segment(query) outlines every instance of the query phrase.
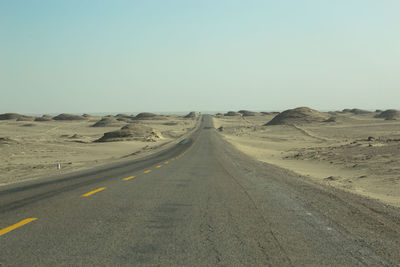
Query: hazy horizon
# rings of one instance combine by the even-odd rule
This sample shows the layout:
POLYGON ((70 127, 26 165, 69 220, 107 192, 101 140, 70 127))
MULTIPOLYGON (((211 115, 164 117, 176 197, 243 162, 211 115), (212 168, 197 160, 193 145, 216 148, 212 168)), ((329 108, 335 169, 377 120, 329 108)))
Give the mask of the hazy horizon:
POLYGON ((392 0, 374 1, 370 0, 334 1, 311 0, 295 1, 181 1, 28 1, 17 0, 0 2, 0 113, 13 112, 28 114, 63 113, 115 113, 126 110, 132 113, 144 111, 152 112, 219 111, 246 109, 258 111, 277 111, 303 106, 321 110, 340 110, 345 108, 378 109, 400 109, 400 78, 398 74, 400 53, 400 2, 392 0))

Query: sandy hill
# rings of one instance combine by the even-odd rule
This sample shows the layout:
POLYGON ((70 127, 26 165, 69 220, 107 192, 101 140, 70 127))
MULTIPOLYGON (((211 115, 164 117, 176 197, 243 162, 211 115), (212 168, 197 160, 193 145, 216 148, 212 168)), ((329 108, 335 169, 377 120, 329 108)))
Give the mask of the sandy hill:
POLYGON ((300 108, 290 109, 282 112, 277 115, 269 122, 264 125, 274 125, 295 124, 301 124, 317 122, 323 122, 329 119, 331 117, 327 114, 307 107, 298 107, 300 108))
POLYGON ((228 111, 228 112, 223 115, 226 116, 240 116, 241 114, 237 112, 233 111, 228 111))
POLYGON ((338 123, 340 124, 347 123, 356 123, 361 121, 356 118, 352 117, 349 117, 340 113, 336 114, 332 113, 328 113, 330 114, 330 117, 326 120, 322 122, 334 123, 338 123))
POLYGON ((400 119, 400 111, 398 110, 393 109, 389 109, 389 110, 382 111, 382 112, 376 115, 375 114, 375 118, 383 118, 387 120, 393 120, 400 119))
POLYGON ((86 120, 86 118, 80 115, 78 115, 62 113, 58 115, 53 118, 55 120, 62 120, 66 121, 71 120, 86 120))
POLYGON ((352 113, 358 115, 368 114, 372 113, 370 111, 354 108, 352 109, 343 109, 342 112, 348 113, 352 113))
POLYGON ((185 116, 183 117, 186 118, 194 118, 198 117, 198 113, 193 111, 189 113, 185 116))
POLYGON ((241 116, 253 116, 257 115, 257 113, 252 111, 246 110, 241 110, 237 112, 243 115, 241 116))
POLYGON ((34 122, 35 121, 39 122, 44 121, 51 121, 52 119, 53 118, 49 115, 42 115, 44 116, 35 118, 34 122))
POLYGON ((5 114, 0 114, 0 120, 9 120, 26 121, 30 121, 34 120, 34 118, 30 116, 23 115, 15 113, 3 113, 5 114))
POLYGON ((259 112, 263 115, 273 115, 273 113, 271 112, 259 112))
POLYGON ((146 112, 141 113, 137 114, 134 120, 162 120, 167 118, 167 116, 160 115, 152 113, 146 112))
POLYGON ((117 114, 115 117, 116 120, 130 123, 131 122, 135 119, 135 116, 131 115, 123 114, 117 114))
POLYGON ((116 131, 108 132, 104 133, 103 137, 102 137, 94 142, 103 142, 124 141, 133 141, 131 140, 150 142, 154 142, 162 138, 161 133, 157 130, 148 126, 136 123, 132 123, 127 125, 116 131))
POLYGON ((135 118, 138 119, 147 119, 157 117, 157 114, 147 112, 144 112, 137 114, 135 118))
POLYGON ((124 122, 122 122, 117 120, 116 118, 112 117, 103 117, 103 118, 92 125, 91 127, 110 127, 117 126, 122 125, 120 124, 124 122))

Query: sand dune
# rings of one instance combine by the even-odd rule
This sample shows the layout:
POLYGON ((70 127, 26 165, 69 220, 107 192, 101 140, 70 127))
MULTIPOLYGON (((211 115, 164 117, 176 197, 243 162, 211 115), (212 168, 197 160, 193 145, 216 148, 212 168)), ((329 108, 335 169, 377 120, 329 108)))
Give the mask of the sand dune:
POLYGON ((317 111, 307 107, 298 107, 300 108, 290 109, 282 112, 277 115, 270 121, 264 125, 282 125, 301 124, 319 122, 323 122, 329 120, 330 117, 329 114, 317 111))
POLYGON ((29 121, 34 120, 34 117, 30 116, 23 115, 15 113, 3 113, 5 114, 0 114, 0 120, 10 120, 25 121, 29 121))
POLYGON ((51 121, 52 119, 52 117, 48 115, 43 115, 42 117, 38 117, 33 120, 39 122, 44 121, 51 121))
POLYGON ((92 127, 115 127, 122 126, 120 125, 125 123, 118 120, 114 117, 103 117, 103 118, 92 125, 92 127))
POLYGON ((141 157, 159 150, 176 142, 195 127, 198 118, 189 119, 173 115, 165 117, 161 120, 133 120, 128 118, 132 115, 120 116, 104 116, 105 120, 95 116, 82 116, 78 115, 70 116, 66 114, 61 117, 67 120, 47 120, 51 116, 45 116, 46 120, 30 123, 16 120, 22 116, 11 115, 3 116, 8 120, 0 120, 0 179, 0 184, 12 182, 43 176, 55 175, 108 163, 116 160, 136 158, 141 157), (125 139, 117 142, 93 142, 103 137, 107 132, 128 131, 129 136, 120 138, 121 136, 107 140, 125 139), (100 127, 90 127, 102 120, 113 122, 100 127), (123 127, 128 122, 116 120, 123 117, 129 121, 129 126, 123 127), (56 169, 56 163, 61 163, 61 170, 56 169), (31 123, 35 126, 26 126, 31 123))
POLYGON ((194 118, 198 117, 198 113, 193 111, 184 116, 184 118, 194 118))
POLYGON ((226 116, 239 116, 242 115, 238 112, 232 111, 228 111, 228 112, 223 115, 226 116))
POLYGON ((400 206, 400 137, 400 121, 375 118, 376 112, 356 114, 352 112, 336 113, 334 121, 328 122, 325 118, 332 118, 332 114, 324 113, 306 108, 301 108, 283 112, 276 116, 266 114, 247 117, 245 121, 239 117, 214 117, 215 126, 226 140, 234 144, 237 148, 259 160, 277 165, 307 176, 316 181, 345 189, 360 194, 372 197, 393 205, 400 206), (269 119, 272 123, 265 124, 269 119))
POLYGON ((352 113, 357 115, 368 114, 373 113, 370 111, 364 110, 356 108, 352 108, 354 109, 345 109, 341 112, 350 113, 352 113))
POLYGON ((400 119, 400 111, 394 109, 390 109, 379 113, 380 114, 375 115, 375 118, 382 118, 388 120, 393 120, 400 119))
POLYGON ((86 118, 84 116, 71 114, 69 114, 63 113, 58 115, 54 117, 53 116, 53 120, 63 120, 67 121, 80 120, 85 120, 86 118))
POLYGON ((255 112, 247 110, 240 110, 237 112, 243 115, 241 116, 253 116, 257 115, 257 112, 255 112))
POLYGON ((110 132, 106 132, 102 137, 94 142, 105 142, 126 141, 133 141, 131 140, 150 142, 155 142, 163 138, 161 132, 155 129, 148 126, 141 124, 133 123, 125 126, 118 130, 110 132))
POLYGON ((156 114, 147 112, 143 112, 136 115, 134 119, 137 120, 157 120, 164 119, 167 117, 160 115, 156 114))

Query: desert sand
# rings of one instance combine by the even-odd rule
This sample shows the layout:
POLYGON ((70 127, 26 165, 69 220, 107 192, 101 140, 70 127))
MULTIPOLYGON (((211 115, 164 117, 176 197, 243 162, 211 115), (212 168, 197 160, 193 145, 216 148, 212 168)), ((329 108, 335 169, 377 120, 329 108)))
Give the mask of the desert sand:
POLYGON ((400 120, 399 113, 394 110, 370 112, 358 109, 348 109, 343 111, 325 113, 303 107, 283 112, 278 115, 266 112, 253 114, 252 116, 243 116, 232 113, 214 116, 214 122, 215 126, 222 136, 240 150, 258 160, 280 166, 310 178, 315 181, 380 200, 385 203, 400 207, 400 120))
POLYGON ((17 114, 0 114, 0 185, 39 177, 56 175, 110 163, 117 161, 139 158, 166 148, 182 139, 194 129, 198 122, 197 113, 190 113, 187 117, 175 115, 158 115, 150 113, 141 113, 136 115, 121 114, 115 115, 101 116, 62 114, 53 117, 46 115, 38 117, 34 117, 17 114), (61 169, 57 170, 57 163, 61 164, 61 169))

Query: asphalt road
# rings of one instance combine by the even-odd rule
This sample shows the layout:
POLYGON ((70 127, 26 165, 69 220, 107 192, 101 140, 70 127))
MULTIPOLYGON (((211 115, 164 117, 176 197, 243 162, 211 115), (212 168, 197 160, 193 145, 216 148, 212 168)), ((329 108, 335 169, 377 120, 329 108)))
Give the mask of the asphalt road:
POLYGON ((113 265, 146 266, 385 266, 400 266, 400 213, 398 209, 336 189, 315 184, 304 178, 282 169, 255 161, 239 152, 220 137, 213 127, 211 116, 203 116, 200 129, 183 142, 163 152, 138 161, 126 162, 62 177, 42 179, 0 188, 0 266, 55 266, 64 265, 95 266, 113 265))

